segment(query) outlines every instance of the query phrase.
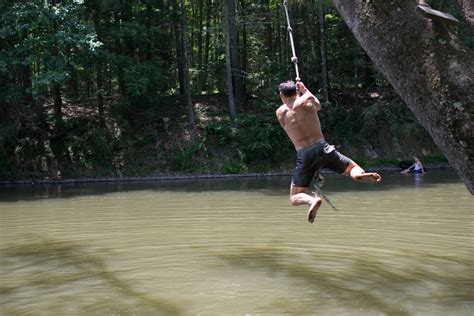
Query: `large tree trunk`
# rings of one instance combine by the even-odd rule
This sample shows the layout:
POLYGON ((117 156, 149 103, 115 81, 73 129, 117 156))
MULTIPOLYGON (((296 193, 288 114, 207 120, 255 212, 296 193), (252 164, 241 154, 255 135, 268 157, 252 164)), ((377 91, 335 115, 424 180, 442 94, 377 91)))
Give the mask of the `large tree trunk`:
POLYGON ((473 52, 461 43, 454 32, 444 25, 425 18, 416 12, 417 1, 407 0, 395 1, 333 0, 338 10, 362 46, 431 136, 471 193, 474 194, 474 175, 472 167, 474 144, 472 134, 472 107, 474 103, 474 64, 473 52))

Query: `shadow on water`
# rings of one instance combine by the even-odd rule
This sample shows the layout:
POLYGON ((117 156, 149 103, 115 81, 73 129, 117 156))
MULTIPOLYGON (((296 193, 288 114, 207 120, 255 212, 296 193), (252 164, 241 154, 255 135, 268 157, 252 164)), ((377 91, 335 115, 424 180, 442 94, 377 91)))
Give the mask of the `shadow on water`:
MULTIPOLYGON (((363 311, 368 315, 413 315, 418 313, 412 311, 418 309, 424 304, 433 310, 433 305, 454 310, 460 306, 466 306, 470 311, 474 303, 474 278, 472 267, 474 260, 473 255, 457 256, 440 256, 427 253, 392 253, 391 257, 398 257, 401 261, 387 259, 386 254, 376 259, 373 254, 356 251, 327 252, 310 254, 311 258, 304 258, 274 246, 268 248, 243 248, 230 254, 218 254, 217 257, 234 268, 247 269, 254 271, 261 271, 273 277, 280 275, 298 282, 305 292, 311 291, 314 301, 312 305, 301 304, 306 310, 299 310, 298 314, 310 314, 317 310, 326 310, 323 305, 332 303, 341 308, 350 311, 363 311), (308 267, 308 261, 315 264, 308 267)), ((285 310, 289 313, 295 313, 295 305, 278 307, 285 310)), ((281 301, 275 304, 285 305, 281 301)))
POLYGON ((51 240, 39 240, 33 243, 12 245, 0 250, 2 254, 0 261, 1 282, 0 287, 0 309, 7 315, 41 314, 42 309, 49 314, 64 315, 68 314, 103 315, 183 315, 180 307, 164 299, 154 298, 148 296, 135 290, 131 284, 118 276, 108 268, 101 255, 97 254, 74 242, 51 240), (71 310, 72 306, 78 310, 71 310))
MULTIPOLYGON (((184 193, 189 192, 236 191, 253 192, 257 191, 262 194, 276 196, 287 195, 291 180, 291 175, 284 176, 237 178, 197 179, 169 180, 165 181, 117 182, 31 185, 16 185, 0 186, 0 202, 16 202, 22 200, 36 200, 48 198, 73 198, 82 196, 103 195, 113 193, 140 191, 171 191, 184 193)), ((404 186, 421 187, 425 188, 453 183, 460 183, 459 179, 451 169, 438 170, 422 175, 401 175, 397 172, 391 172, 383 173, 383 183, 376 185, 357 183, 342 175, 326 174, 326 180, 323 188, 324 192, 365 191, 383 191, 392 190, 404 186)))

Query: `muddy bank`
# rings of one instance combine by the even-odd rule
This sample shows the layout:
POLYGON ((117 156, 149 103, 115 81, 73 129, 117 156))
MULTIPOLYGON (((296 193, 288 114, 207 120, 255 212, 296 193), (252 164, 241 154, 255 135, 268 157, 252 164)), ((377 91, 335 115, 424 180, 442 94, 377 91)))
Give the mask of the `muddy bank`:
MULTIPOLYGON (((55 179, 34 179, 12 180, 0 180, 0 185, 33 185, 56 184, 94 183, 119 182, 136 182, 159 181, 193 180, 216 179, 220 179, 268 177, 286 176, 291 177, 292 172, 288 171, 282 172, 253 173, 231 174, 161 174, 146 176, 109 177, 85 178, 55 179)), ((401 171, 400 167, 390 166, 380 166, 376 167, 364 168, 368 171, 387 172, 397 173, 401 171)), ((426 169, 427 171, 435 169, 450 169, 449 164, 425 164, 426 169)), ((331 171, 323 170, 321 174, 331 174, 331 171)))

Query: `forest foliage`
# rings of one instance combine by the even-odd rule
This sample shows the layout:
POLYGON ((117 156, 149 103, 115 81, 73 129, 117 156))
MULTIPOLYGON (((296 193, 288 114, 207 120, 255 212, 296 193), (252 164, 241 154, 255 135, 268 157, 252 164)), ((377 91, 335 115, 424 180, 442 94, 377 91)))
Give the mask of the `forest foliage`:
MULTIPOLYGON (((212 0, 42 0, 14 1, 4 0, 0 5, 0 178, 6 178, 147 175, 170 172, 233 173, 260 170, 286 170, 292 163, 293 148, 274 118, 274 111, 279 100, 276 92, 279 82, 295 78, 282 1, 212 0)), ((439 154, 430 139, 357 43, 330 1, 288 1, 302 80, 323 101, 322 123, 328 139, 362 160, 399 160, 416 147, 421 155, 431 156, 439 154)), ((474 47, 474 38, 460 26, 458 33, 469 46, 474 47)), ((431 1, 437 6, 456 14, 453 7, 441 1, 431 1)))

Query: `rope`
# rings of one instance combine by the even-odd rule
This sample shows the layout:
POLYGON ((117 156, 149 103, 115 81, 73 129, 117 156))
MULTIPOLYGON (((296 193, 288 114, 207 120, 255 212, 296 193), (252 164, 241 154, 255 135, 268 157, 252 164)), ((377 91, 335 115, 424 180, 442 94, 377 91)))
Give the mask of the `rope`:
POLYGON ((316 196, 321 196, 333 209, 336 213, 342 212, 341 211, 341 210, 334 206, 330 200, 323 192, 321 189, 324 183, 324 178, 318 171, 314 176, 313 180, 314 192, 311 192, 316 196))
POLYGON ((298 59, 296 56, 295 47, 293 39, 293 35, 288 11, 288 0, 284 0, 284 5, 286 17, 287 24, 287 28, 289 35, 290 42, 293 56, 292 55, 291 60, 294 63, 296 75, 295 81, 301 81, 299 74, 298 63, 298 59))

